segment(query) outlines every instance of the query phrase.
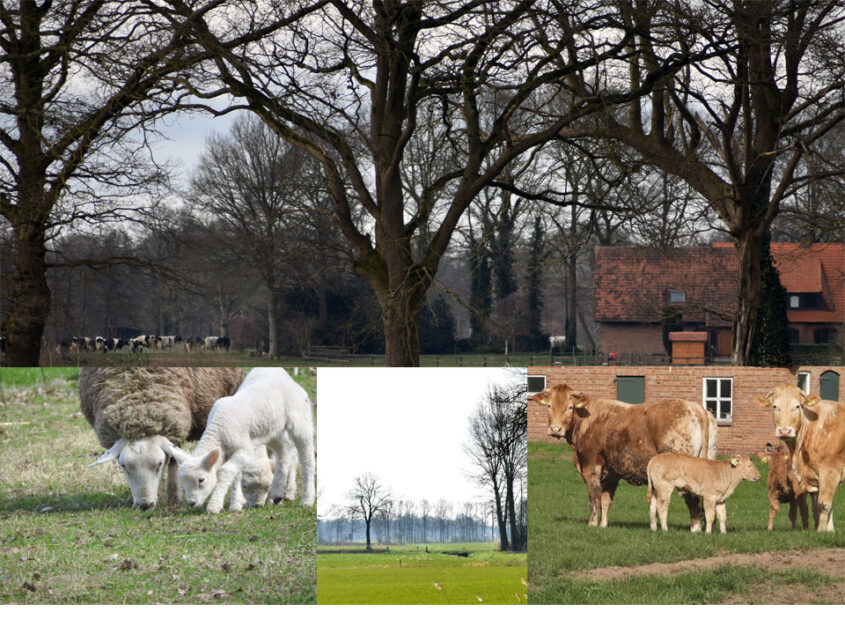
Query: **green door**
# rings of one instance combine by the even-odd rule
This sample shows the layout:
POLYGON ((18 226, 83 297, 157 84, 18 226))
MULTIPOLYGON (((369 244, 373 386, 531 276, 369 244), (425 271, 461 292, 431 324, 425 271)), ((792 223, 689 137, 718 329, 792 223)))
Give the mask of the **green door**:
POLYGON ((644 402, 645 388, 645 376, 616 376, 617 388, 617 400, 632 404, 636 404, 644 402))
POLYGON ((830 370, 821 374, 820 381, 820 398, 827 400, 838 401, 839 397, 839 374, 834 371, 830 370))

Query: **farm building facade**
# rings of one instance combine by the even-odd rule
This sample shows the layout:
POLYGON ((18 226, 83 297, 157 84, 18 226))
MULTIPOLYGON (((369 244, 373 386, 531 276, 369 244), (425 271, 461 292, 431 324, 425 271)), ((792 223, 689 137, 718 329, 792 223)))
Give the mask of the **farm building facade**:
POLYGON ((756 397, 764 395, 775 386, 782 383, 797 384, 804 390, 830 400, 843 400, 845 396, 845 366, 828 367, 770 368, 727 366, 553 366, 555 367, 528 367, 528 441, 566 442, 546 436, 547 408, 535 402, 530 396, 548 386, 564 383, 593 397, 615 399, 633 403, 669 398, 680 398, 700 403, 715 414, 718 422, 718 453, 723 454, 740 453, 747 454, 765 451, 767 442, 777 446, 777 440, 774 436, 771 411, 758 408, 754 402, 756 397))

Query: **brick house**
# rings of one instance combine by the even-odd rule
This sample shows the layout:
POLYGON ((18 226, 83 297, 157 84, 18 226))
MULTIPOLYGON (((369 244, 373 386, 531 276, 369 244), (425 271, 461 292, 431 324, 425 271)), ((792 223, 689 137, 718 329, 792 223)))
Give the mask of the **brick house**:
MULTIPOLYGON (((716 243, 708 247, 656 249, 643 247, 595 247, 595 319, 600 328, 599 345, 602 352, 639 353, 648 356, 664 356, 663 323, 675 319, 683 331, 708 332, 707 351, 714 356, 729 356, 731 352, 731 326, 736 304, 738 265, 735 249, 731 243, 716 243)), ((790 342, 797 344, 832 343, 845 336, 845 244, 813 244, 808 247, 793 243, 774 243, 771 249, 788 296, 788 317, 790 324, 790 342)))
POLYGON ((720 454, 764 452, 767 442, 777 446, 777 439, 773 436, 772 412, 756 407, 754 399, 781 383, 797 384, 808 393, 813 393, 830 400, 845 400, 845 367, 762 368, 731 366, 594 366, 566 367, 528 367, 528 441, 566 442, 546 436, 547 408, 536 403, 530 396, 548 386, 564 382, 594 397, 616 399, 634 403, 669 398, 681 398, 700 403, 715 414, 718 424, 718 450, 720 454))

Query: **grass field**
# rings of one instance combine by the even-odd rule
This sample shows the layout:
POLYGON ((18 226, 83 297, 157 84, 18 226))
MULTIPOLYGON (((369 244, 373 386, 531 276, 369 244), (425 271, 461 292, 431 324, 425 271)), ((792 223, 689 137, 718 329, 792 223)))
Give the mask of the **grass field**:
MULTIPOLYGON (((620 483, 609 516, 609 527, 602 529, 587 526, 589 508, 586 487, 571 462, 570 448, 563 444, 529 443, 529 467, 529 603, 541 603, 782 603, 845 602, 845 571, 840 562, 845 544, 842 525, 835 534, 820 534, 813 531, 790 531, 787 506, 782 506, 772 533, 765 531, 768 518, 767 464, 755 461, 762 475, 760 483, 742 482, 727 502, 727 535, 690 534, 687 507, 677 495, 673 496, 669 512, 669 533, 650 531, 646 488, 620 483), (796 564, 783 565, 787 551, 798 551, 796 564), (651 564, 633 574, 609 568, 641 566, 651 564), (733 553, 759 553, 752 562, 733 553), (694 559, 717 557, 685 566, 679 563, 694 559)), ((834 506, 845 507, 845 496, 840 491, 834 506)))
POLYGON ((518 604, 526 603, 526 554, 498 553, 492 544, 428 544, 429 553, 425 552, 426 545, 391 546, 389 552, 363 553, 321 553, 318 549, 318 603, 323 604, 518 604), (467 558, 443 552, 470 551, 467 558))
MULTIPOLYGON (((60 604, 245 603, 249 604, 308 603, 316 602, 316 512, 293 503, 212 516, 183 507, 142 512, 131 510, 131 494, 115 462, 93 468, 86 467, 102 449, 89 425, 79 411, 75 369, 0 369, 0 422, 17 424, 0 426, 0 603, 60 604)), ((312 373, 299 379, 313 397, 317 378, 312 373)))

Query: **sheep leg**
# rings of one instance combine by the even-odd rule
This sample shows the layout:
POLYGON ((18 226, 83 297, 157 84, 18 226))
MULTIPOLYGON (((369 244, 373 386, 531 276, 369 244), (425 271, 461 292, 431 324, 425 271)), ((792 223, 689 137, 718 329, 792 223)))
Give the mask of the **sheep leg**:
POLYGON ((274 442, 271 446, 274 452, 276 460, 276 468, 268 499, 277 504, 284 500, 294 500, 296 496, 296 470, 298 455, 296 447, 286 433, 281 442, 274 442))
POLYGON ((181 489, 178 478, 178 472, 179 466, 177 462, 168 456, 167 459, 167 494, 166 501, 169 506, 175 506, 179 504, 181 500, 181 489))
POLYGON ((245 502, 241 486, 242 472, 239 471, 236 476, 231 486, 229 508, 230 511, 239 511, 243 509, 245 502))
POLYGON ((296 429, 290 430, 292 439, 296 447, 298 453, 300 465, 302 466, 302 493, 301 504, 307 507, 312 506, 315 501, 315 454, 312 428, 309 425, 307 429, 296 429))
POLYGON ((218 513, 222 510, 226 494, 230 489, 236 478, 241 472, 249 457, 249 452, 243 451, 238 451, 219 469, 217 483, 209 499, 206 509, 210 513, 218 513))

